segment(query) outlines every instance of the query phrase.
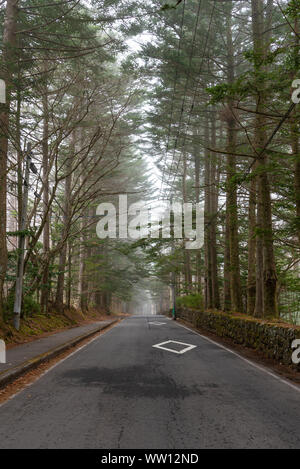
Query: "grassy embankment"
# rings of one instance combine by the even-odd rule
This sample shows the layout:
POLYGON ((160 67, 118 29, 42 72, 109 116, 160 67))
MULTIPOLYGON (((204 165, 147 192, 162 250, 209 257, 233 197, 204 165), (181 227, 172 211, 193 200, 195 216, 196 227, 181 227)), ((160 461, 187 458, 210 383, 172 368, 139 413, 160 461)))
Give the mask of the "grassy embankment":
POLYGON ((52 333, 60 331, 64 329, 78 326, 90 323, 96 321, 111 319, 117 315, 113 314, 107 315, 105 313, 90 309, 85 315, 79 310, 73 307, 69 308, 71 309, 64 308, 63 312, 58 312, 51 309, 47 315, 36 312, 27 316, 21 320, 21 326, 19 331, 15 330, 11 319, 6 320, 4 323, 0 324, 0 339, 4 339, 8 346, 28 342, 35 339, 47 336, 52 333))

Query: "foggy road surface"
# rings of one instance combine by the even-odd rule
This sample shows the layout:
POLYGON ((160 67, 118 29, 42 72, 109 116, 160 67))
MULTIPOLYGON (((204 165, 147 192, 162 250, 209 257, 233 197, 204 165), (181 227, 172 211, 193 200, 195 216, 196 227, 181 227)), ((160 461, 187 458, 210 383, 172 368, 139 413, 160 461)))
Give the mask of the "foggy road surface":
POLYGON ((33 384, 0 407, 0 448, 135 448, 158 449, 243 448, 300 448, 300 392, 285 382, 274 377, 214 343, 162 316, 133 316, 125 320, 58 364, 33 384), (152 347, 171 340, 186 344, 170 343, 161 345, 174 351, 152 347))

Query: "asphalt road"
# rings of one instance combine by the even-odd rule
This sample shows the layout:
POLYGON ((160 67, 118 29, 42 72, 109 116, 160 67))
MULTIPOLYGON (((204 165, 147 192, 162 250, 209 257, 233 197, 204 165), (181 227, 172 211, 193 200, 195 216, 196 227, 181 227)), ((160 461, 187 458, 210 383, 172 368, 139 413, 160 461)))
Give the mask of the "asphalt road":
MULTIPOLYGON (((0 448, 135 448, 158 449, 242 448, 300 448, 300 392, 221 347, 163 317, 135 317, 127 319, 57 365, 33 384, 0 407, 0 448), (156 348, 152 346, 170 340, 196 346, 181 354, 156 348)), ((165 344, 178 352, 186 345, 165 344)))

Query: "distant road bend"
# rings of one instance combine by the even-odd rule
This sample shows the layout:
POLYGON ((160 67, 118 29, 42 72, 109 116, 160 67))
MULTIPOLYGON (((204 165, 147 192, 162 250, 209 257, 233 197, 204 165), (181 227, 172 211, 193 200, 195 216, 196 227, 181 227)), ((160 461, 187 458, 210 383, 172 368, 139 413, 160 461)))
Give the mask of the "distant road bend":
POLYGON ((247 362, 239 356, 162 316, 133 316, 126 319, 61 362, 35 382, 0 407, 0 448, 141 448, 152 449, 251 448, 300 448, 300 392, 296 387, 247 362))

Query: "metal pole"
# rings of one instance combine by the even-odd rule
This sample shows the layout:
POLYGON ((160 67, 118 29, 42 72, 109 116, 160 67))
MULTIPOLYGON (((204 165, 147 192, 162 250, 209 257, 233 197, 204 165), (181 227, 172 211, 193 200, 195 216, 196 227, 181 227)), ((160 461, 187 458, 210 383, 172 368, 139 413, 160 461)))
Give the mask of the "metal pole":
POLYGON ((27 209, 28 199, 29 181, 29 177, 31 153, 31 143, 27 144, 26 160, 25 169, 24 188, 22 201, 21 218, 21 225, 19 229, 20 232, 19 254, 18 258, 17 273, 15 290, 14 313, 14 326, 18 331, 20 327, 20 322, 22 299, 24 264, 25 238, 25 233, 27 221, 27 209))
POLYGON ((175 272, 173 272, 172 275, 172 287, 171 285, 172 293, 172 314, 173 320, 176 320, 176 299, 175 282, 175 272))
MULTIPOLYGON (((176 283, 175 266, 174 261, 173 259, 172 264, 173 269, 172 272, 171 281, 172 301, 172 316, 173 320, 176 320, 176 283)), ((174 228, 174 222, 173 224, 173 233, 171 233, 172 239, 172 246, 171 250, 172 256, 174 255, 175 251, 175 247, 174 228)), ((170 203, 171 201, 171 208, 173 199, 171 195, 170 203)))

